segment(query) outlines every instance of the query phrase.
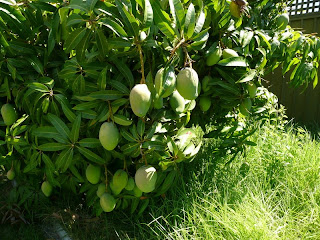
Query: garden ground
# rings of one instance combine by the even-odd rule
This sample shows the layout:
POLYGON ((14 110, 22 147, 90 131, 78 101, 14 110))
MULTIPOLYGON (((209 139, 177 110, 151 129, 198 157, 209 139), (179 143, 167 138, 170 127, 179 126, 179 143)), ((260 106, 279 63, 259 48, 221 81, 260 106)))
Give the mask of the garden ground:
MULTIPOLYGON (((128 213, 116 211, 110 214, 104 214, 99 218, 91 217, 87 209, 69 199, 55 200, 55 206, 39 207, 42 215, 37 215, 37 209, 34 209, 35 219, 47 218, 46 222, 57 222, 64 226, 69 235, 73 239, 85 240, 116 239, 253 239, 320 239, 320 128, 314 125, 309 129, 295 125, 289 124, 282 130, 277 129, 273 126, 266 125, 260 129, 251 137, 251 141, 257 142, 257 146, 248 148, 246 152, 236 157, 232 163, 226 164, 231 157, 227 155, 222 157, 212 153, 213 146, 210 142, 206 143, 201 154, 191 163, 184 165, 183 176, 180 176, 175 185, 167 194, 165 198, 153 201, 142 217, 138 219, 128 213)), ((46 239, 43 224, 36 220, 34 225, 23 225, 12 227, 5 225, 0 225, 1 239, 46 239)))

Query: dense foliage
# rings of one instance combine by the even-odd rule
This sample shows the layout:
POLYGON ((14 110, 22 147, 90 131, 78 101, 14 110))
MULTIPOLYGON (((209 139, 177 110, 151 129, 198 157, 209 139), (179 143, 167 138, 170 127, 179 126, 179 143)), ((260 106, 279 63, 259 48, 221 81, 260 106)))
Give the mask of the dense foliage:
POLYGON ((283 109, 277 109, 277 98, 260 84, 264 75, 282 64, 284 73, 292 69, 291 78, 293 86, 307 85, 311 80, 316 86, 318 62, 320 57, 320 40, 313 36, 305 36, 287 26, 284 1, 248 1, 238 0, 233 2, 216 0, 207 1, 107 0, 74 0, 68 1, 54 0, 26 1, 1 0, 0 5, 0 93, 2 109, 0 163, 4 172, 11 171, 7 178, 14 179, 18 186, 11 191, 11 200, 30 207, 43 195, 59 194, 59 189, 67 189, 77 193, 85 193, 88 204, 93 206, 97 214, 106 211, 112 211, 114 207, 138 209, 140 213, 147 207, 150 197, 163 196, 175 179, 179 163, 195 156, 201 147, 200 134, 193 128, 200 125, 205 133, 204 137, 221 139, 221 148, 214 151, 227 151, 234 154, 253 144, 245 139, 254 132, 254 126, 250 126, 250 118, 261 118, 269 121, 276 120, 283 114, 283 109), (211 123, 210 131, 205 127, 211 123), (146 173, 153 172, 151 177, 146 173))

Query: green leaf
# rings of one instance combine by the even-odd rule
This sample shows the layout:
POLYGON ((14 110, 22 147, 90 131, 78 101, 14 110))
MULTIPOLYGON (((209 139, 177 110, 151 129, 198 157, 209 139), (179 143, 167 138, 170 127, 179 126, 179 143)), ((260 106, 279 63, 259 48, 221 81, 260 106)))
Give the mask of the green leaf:
POLYGON ((32 170, 37 167, 38 163, 39 164, 38 160, 39 154, 39 152, 34 152, 30 158, 28 163, 25 168, 24 167, 23 173, 26 173, 32 170))
POLYGON ((121 151, 124 153, 122 154, 129 155, 134 151, 139 148, 140 148, 140 143, 135 142, 133 143, 128 143, 121 147, 121 151))
POLYGON ((44 71, 44 69, 43 65, 40 61, 39 59, 34 56, 30 56, 32 57, 26 58, 26 59, 36 71, 42 75, 43 75, 44 71))
POLYGON ((57 168, 57 169, 61 169, 61 172, 65 172, 72 162, 73 158, 73 148, 70 148, 66 149, 59 154, 59 156, 56 161, 55 164, 57 168))
POLYGON ((49 93, 50 90, 49 90, 47 86, 41 83, 37 82, 33 82, 29 84, 28 85, 29 88, 34 90, 37 91, 42 92, 49 93))
POLYGON ((115 0, 116 5, 121 16, 124 24, 128 29, 128 32, 130 36, 134 36, 137 37, 139 32, 138 22, 136 20, 131 13, 126 10, 125 6, 123 6, 122 1, 118 0, 115 0))
POLYGON ((237 83, 242 83, 250 81, 254 79, 257 73, 257 71, 252 69, 249 71, 236 82, 237 83))
POLYGON ((100 140, 95 138, 86 138, 82 139, 78 142, 81 147, 85 147, 92 148, 100 147, 101 145, 100 140))
POLYGON ((54 97, 61 105, 63 112, 69 121, 72 122, 75 120, 76 116, 71 109, 70 105, 67 99, 64 95, 60 94, 55 94, 54 97))
POLYGON ((134 138, 133 135, 132 136, 129 132, 122 128, 120 128, 120 132, 121 134, 127 141, 132 142, 137 142, 139 139, 134 138))
POLYGON ((70 139, 72 143, 74 143, 78 141, 80 131, 81 121, 81 114, 79 114, 76 118, 74 122, 73 123, 73 124, 70 135, 70 139))
POLYGON ((98 21, 102 23, 101 24, 107 27, 111 30, 117 35, 120 37, 126 37, 128 36, 124 29, 123 29, 121 25, 120 25, 116 22, 108 18, 103 18, 98 21))
POLYGON ((108 51, 107 39, 106 37, 101 30, 97 29, 95 33, 96 33, 95 36, 99 52, 101 55, 101 56, 105 57, 107 55, 108 51))
POLYGON ((70 33, 66 40, 64 45, 66 54, 72 52, 70 51, 76 48, 77 46, 81 41, 86 34, 87 29, 85 28, 79 28, 70 33))
POLYGON ((110 80, 108 83, 114 88, 121 92, 121 93, 126 94, 130 94, 130 90, 128 89, 126 85, 125 85, 119 81, 115 80, 110 80))
POLYGON ((64 136, 58 133, 56 129, 53 127, 49 126, 45 126, 43 127, 39 127, 32 131, 33 134, 38 137, 51 138, 52 138, 59 142, 63 143, 67 143, 67 138, 64 136))
POLYGON ((193 4, 191 3, 189 6, 186 16, 184 28, 185 35, 187 39, 191 38, 194 32, 195 24, 195 9, 193 4))
POLYGON ((205 14, 203 10, 201 10, 199 17, 198 17, 196 25, 194 31, 194 35, 196 35, 201 32, 202 29, 204 25, 205 21, 205 14))
POLYGON ((83 61, 85 58, 85 54, 87 50, 89 43, 89 42, 91 38, 91 31, 86 31, 86 33, 85 35, 78 45, 77 44, 76 51, 76 57, 79 62, 83 61))
POLYGON ((124 63, 120 60, 116 58, 111 58, 112 61, 117 63, 116 66, 117 68, 126 79, 130 88, 132 88, 134 84, 134 78, 132 73, 129 67, 124 63))
POLYGON ((45 164, 47 168, 52 169, 50 170, 55 171, 55 167, 52 161, 51 160, 46 154, 42 153, 42 159, 45 164))
POLYGON ((138 120, 137 129, 139 136, 140 134, 141 140, 143 137, 143 135, 145 131, 145 122, 140 119, 138 120))
POLYGON ((116 123, 123 126, 129 126, 131 125, 133 121, 122 115, 116 114, 113 115, 113 116, 115 123, 116 123))
POLYGON ((81 103, 72 108, 75 110, 76 110, 80 111, 90 109, 97 107, 100 103, 100 101, 97 100, 88 102, 81 103))
POLYGON ((180 0, 169 0, 169 2, 171 13, 175 22, 176 22, 177 26, 181 27, 183 24, 185 16, 184 9, 182 4, 180 0))
POLYGON ((99 0, 86 0, 86 4, 87 4, 89 10, 92 11, 99 0))
POLYGON ((105 164, 106 162, 106 161, 96 154, 89 150, 83 147, 79 146, 77 146, 77 148, 82 155, 84 156, 89 160, 96 163, 101 164, 105 164))
POLYGON ((38 147, 39 150, 44 151, 59 151, 64 149, 68 147, 70 147, 70 145, 61 143, 47 143, 43 144, 39 146, 38 147))
POLYGON ((144 24, 143 31, 144 31, 148 30, 152 24, 153 20, 153 10, 149 0, 145 0, 144 11, 144 19, 143 26, 144 24))
POLYGON ((156 24, 156 25, 160 30, 168 39, 173 40, 175 37, 175 32, 171 25, 171 21, 169 16, 166 12, 162 10, 161 6, 158 0, 152 0, 152 5, 154 13, 154 20, 156 24))
POLYGON ((47 117, 50 122, 56 129, 61 135, 67 138, 70 136, 70 131, 69 129, 63 121, 58 117, 57 116, 50 113, 48 113, 47 117))
POLYGON ((72 14, 68 17, 66 26, 68 27, 81 23, 85 23, 85 21, 82 17, 81 15, 74 13, 72 14))
POLYGON ((48 54, 49 56, 52 52, 55 46, 55 41, 54 34, 52 29, 50 29, 48 36, 48 54))
POLYGON ((219 64, 217 65, 228 67, 247 67, 248 65, 246 59, 242 57, 230 57, 232 58, 223 59, 217 63, 219 64))
POLYGON ((89 10, 88 4, 86 4, 86 1, 78 0, 71 0, 69 5, 66 6, 69 8, 74 9, 78 9, 85 12, 88 12, 89 10))
POLYGON ((89 93, 89 97, 96 99, 107 100, 115 100, 120 98, 123 97, 124 94, 118 91, 114 90, 100 90, 102 91, 92 92, 90 95, 89 93))
POLYGON ((172 171, 168 174, 160 188, 157 192, 156 196, 159 196, 166 192, 170 188, 174 181, 176 176, 177 172, 173 170, 174 171, 172 171))

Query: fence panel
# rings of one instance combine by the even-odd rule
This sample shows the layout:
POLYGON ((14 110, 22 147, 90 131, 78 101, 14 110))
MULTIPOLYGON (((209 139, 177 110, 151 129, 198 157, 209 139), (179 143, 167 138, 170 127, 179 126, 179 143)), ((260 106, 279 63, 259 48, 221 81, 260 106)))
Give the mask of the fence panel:
MULTIPOLYGON (((294 89, 288 85, 290 73, 285 76, 282 76, 282 69, 278 68, 271 74, 266 77, 267 82, 264 84, 274 93, 278 96, 279 102, 287 108, 287 114, 290 118, 294 118, 299 121, 306 122, 310 122, 315 121, 320 123, 320 82, 315 89, 312 89, 312 83, 305 92, 301 93, 302 89, 294 89)), ((289 9, 290 17, 290 26, 305 33, 316 33, 320 36, 320 0, 296 0, 289 9)), ((320 70, 319 75, 320 77, 320 70)))

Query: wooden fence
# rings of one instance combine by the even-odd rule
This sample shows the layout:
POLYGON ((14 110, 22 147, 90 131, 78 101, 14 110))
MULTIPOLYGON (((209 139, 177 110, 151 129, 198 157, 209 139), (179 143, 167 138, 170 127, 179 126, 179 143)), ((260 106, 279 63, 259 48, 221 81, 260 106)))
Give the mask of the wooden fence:
MULTIPOLYGON (((286 107, 288 117, 293 118, 298 121, 306 123, 311 122, 315 122, 320 123, 320 82, 315 89, 312 89, 312 83, 305 92, 301 93, 303 88, 298 89, 294 89, 288 85, 290 75, 282 76, 281 70, 280 68, 275 70, 276 71, 266 77, 267 82, 266 84, 272 92, 278 96, 279 102, 286 107)), ((292 28, 299 30, 305 33, 319 33, 316 35, 320 36, 320 0, 297 0, 289 7, 290 19, 290 24, 292 28)), ((319 72, 319 78, 320 76, 320 70, 319 72)))

